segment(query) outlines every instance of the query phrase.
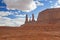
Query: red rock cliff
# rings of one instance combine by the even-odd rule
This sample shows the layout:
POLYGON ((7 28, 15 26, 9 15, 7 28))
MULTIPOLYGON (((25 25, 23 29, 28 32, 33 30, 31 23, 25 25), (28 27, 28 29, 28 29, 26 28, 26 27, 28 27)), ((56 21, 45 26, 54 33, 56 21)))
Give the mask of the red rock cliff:
POLYGON ((52 9, 48 9, 43 11, 39 13, 37 21, 41 23, 59 23, 60 21, 60 8, 54 8, 52 9))

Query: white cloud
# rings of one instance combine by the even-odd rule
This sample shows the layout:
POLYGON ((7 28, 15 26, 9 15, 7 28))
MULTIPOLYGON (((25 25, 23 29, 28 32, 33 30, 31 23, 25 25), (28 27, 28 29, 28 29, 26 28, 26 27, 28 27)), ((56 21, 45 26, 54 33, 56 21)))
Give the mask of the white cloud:
MULTIPOLYGON (((20 25, 24 24, 25 20, 25 18, 20 18, 24 16, 26 15, 15 15, 17 18, 12 19, 7 17, 3 17, 3 16, 7 16, 12 14, 13 13, 7 12, 2 12, 4 11, 0 12, 0 26, 22 26, 20 25)), ((13 15, 14 15, 15 14, 13 14, 13 15)))
POLYGON ((54 4, 56 5, 52 5, 51 8, 60 8, 60 0, 56 0, 58 1, 54 4))
POLYGON ((13 22, 17 25, 15 26, 20 26, 20 25, 24 24, 25 20, 25 18, 16 18, 11 21, 13 22))
POLYGON ((26 18, 18 18, 12 19, 5 17, 0 17, 0 26, 18 26, 18 27, 22 25, 23 23, 24 25, 25 19, 26 18))
POLYGON ((59 3, 57 4, 60 4, 60 0, 56 1, 59 3))
POLYGON ((14 8, 19 9, 23 11, 29 12, 37 8, 36 7, 35 1, 31 0, 4 0, 5 2, 8 6, 8 8, 14 8))
POLYGON ((0 14, 0 16, 7 16, 11 14, 12 13, 6 12, 1 11, 0 14))
POLYGON ((49 1, 51 3, 54 1, 49 1))
POLYGON ((25 17, 27 15, 16 15, 16 17, 25 17))
POLYGON ((38 1, 35 1, 36 5, 39 6, 44 6, 44 4, 38 1))

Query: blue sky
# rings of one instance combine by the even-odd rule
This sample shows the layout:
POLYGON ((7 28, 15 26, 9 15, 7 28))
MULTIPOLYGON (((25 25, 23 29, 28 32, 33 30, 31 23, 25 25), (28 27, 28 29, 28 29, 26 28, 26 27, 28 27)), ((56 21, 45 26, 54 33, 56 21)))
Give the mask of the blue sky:
POLYGON ((19 26, 23 24, 24 24, 25 20, 25 15, 28 14, 28 17, 31 17, 32 13, 34 14, 35 18, 36 19, 37 19, 39 12, 40 12, 46 9, 55 8, 59 8, 60 6, 60 0, 0 0, 0 17, 1 21, 0 19, 0 25, 3 26, 19 26), (16 3, 16 4, 15 5, 15 3, 16 3), (3 20, 4 20, 4 21, 3 22, 3 20))

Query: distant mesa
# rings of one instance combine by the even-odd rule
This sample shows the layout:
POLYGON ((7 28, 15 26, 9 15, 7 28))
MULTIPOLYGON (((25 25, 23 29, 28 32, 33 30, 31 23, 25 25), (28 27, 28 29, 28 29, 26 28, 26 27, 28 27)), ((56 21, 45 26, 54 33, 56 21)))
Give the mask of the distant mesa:
MULTIPOLYGON (((60 8, 54 8, 52 9, 47 9, 39 13, 37 21, 39 22, 48 23, 52 23, 50 24, 57 23, 60 21, 60 8)), ((59 24, 60 24, 60 23, 59 22, 59 24)))
MULTIPOLYGON (((35 21, 34 16, 34 14, 32 14, 32 18, 31 23, 33 22, 37 23, 41 23, 39 24, 44 23, 52 24, 59 23, 60 19, 60 8, 53 8, 51 9, 47 9, 39 13, 38 16, 37 21, 35 21)), ((26 19, 25 24, 28 23, 29 23, 28 20, 28 15, 26 15, 26 19)))
POLYGON ((47 9, 39 13, 37 20, 38 21, 35 21, 34 16, 34 14, 32 14, 32 20, 30 21, 28 21, 28 15, 26 15, 26 20, 24 25, 22 25, 21 29, 31 29, 29 30, 33 29, 37 30, 35 29, 40 30, 55 30, 55 31, 60 29, 60 8, 53 8, 51 9, 47 9))

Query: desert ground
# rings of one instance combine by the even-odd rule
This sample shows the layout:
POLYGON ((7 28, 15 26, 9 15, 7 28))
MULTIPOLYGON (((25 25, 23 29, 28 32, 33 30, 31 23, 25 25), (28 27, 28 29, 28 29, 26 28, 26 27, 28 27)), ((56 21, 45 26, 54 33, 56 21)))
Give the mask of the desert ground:
POLYGON ((55 30, 51 29, 52 30, 46 29, 48 30, 43 30, 43 27, 41 30, 39 27, 39 30, 35 28, 38 28, 38 25, 37 27, 35 26, 32 27, 32 26, 28 26, 28 28, 30 27, 30 29, 27 29, 26 28, 27 26, 24 27, 0 27, 0 40, 60 40, 60 31, 59 30, 55 30), (33 29, 31 29, 31 28, 32 28, 33 29))

